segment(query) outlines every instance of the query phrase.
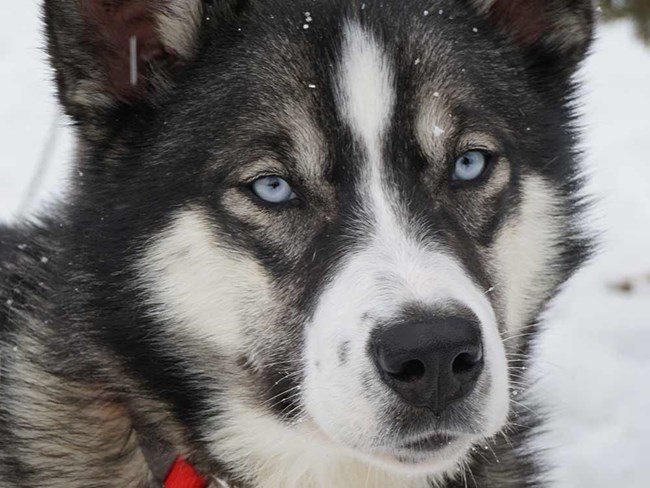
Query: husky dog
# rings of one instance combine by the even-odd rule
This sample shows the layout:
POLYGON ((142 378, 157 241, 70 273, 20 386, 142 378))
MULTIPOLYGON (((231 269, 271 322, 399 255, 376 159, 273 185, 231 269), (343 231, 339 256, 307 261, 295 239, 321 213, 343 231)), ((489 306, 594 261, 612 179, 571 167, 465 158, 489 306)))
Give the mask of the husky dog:
POLYGON ((44 17, 60 102, 75 124, 79 145, 68 197, 37 221, 0 230, 0 487, 159 487, 173 459, 183 458, 212 485, 257 488, 364 487, 397 488, 454 487, 502 488, 544 486, 544 470, 526 443, 540 423, 522 389, 529 348, 541 310, 588 254, 589 238, 579 226, 583 206, 574 121, 574 73, 591 41, 595 8, 587 0, 45 0, 44 17))

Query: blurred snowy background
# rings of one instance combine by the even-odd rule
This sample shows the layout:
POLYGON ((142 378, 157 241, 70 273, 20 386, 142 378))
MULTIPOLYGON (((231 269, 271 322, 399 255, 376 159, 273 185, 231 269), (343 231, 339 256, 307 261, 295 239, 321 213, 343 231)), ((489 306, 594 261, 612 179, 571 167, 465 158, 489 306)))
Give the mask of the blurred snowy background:
MULTIPOLYGON (((603 247, 592 263, 574 278, 549 312, 547 326, 538 349, 538 366, 532 374, 536 379, 536 393, 552 414, 552 423, 543 443, 554 466, 557 488, 650 488, 646 463, 650 461, 650 47, 641 41, 650 39, 650 0, 604 0, 603 5, 607 22, 600 28, 594 52, 581 74, 586 83, 584 93, 586 168, 591 179, 589 191, 598 198, 591 226, 603 231, 603 247)), ((49 70, 43 52, 38 0, 4 1, 0 6, 0 220, 12 220, 65 192, 65 178, 73 148, 71 132, 55 103, 49 70)))

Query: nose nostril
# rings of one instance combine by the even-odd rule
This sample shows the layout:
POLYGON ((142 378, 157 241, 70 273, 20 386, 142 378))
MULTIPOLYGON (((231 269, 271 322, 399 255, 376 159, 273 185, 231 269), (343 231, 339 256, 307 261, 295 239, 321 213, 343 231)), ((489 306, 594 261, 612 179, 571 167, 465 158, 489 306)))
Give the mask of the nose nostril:
POLYGON ((380 380, 407 404, 416 407, 425 407, 437 413, 441 413, 453 404, 469 397, 477 384, 485 363, 484 351, 479 321, 468 311, 458 315, 441 314, 421 322, 401 322, 389 327, 374 330, 368 345, 368 352, 380 380))
POLYGON ((463 375, 461 374, 472 372, 480 362, 481 358, 469 353, 460 353, 454 360, 452 366, 452 370, 455 375, 463 375))
POLYGON ((407 361, 401 365, 399 371, 395 372, 388 372, 388 376, 400 382, 414 382, 423 378, 426 372, 425 367, 422 361, 416 359, 407 361))

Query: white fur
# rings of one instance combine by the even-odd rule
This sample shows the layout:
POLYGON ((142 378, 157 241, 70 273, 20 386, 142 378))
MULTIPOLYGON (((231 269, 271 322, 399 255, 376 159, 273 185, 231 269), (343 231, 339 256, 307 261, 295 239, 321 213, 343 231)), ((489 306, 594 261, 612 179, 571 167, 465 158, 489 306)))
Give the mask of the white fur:
POLYGON ((496 259, 495 270, 500 277, 496 290, 505 300, 505 323, 510 334, 529 323, 532 314, 547 298, 548 292, 556 286, 557 272, 552 267, 552 263, 556 262, 560 251, 556 244, 562 241, 561 236, 564 235, 567 223, 556 207, 558 200, 551 185, 540 176, 526 176, 522 182, 522 201, 518 214, 508 222, 495 241, 493 251, 496 259))
POLYGON ((379 162, 381 138, 389 122, 394 110, 395 98, 394 75, 388 58, 374 38, 373 34, 355 23, 347 23, 344 29, 344 38, 337 82, 340 110, 357 137, 369 153, 369 160, 379 162))
POLYGON ((201 20, 202 10, 202 0, 173 0, 166 3, 164 8, 157 18, 158 22, 158 30, 163 44, 176 50, 182 58, 190 58, 194 53, 196 46, 196 40, 201 20))
POLYGON ((243 333, 247 324, 242 322, 242 317, 268 313, 275 308, 269 292, 270 288, 269 279, 261 266, 250 257, 225 247, 218 241, 209 221, 199 209, 187 209, 179 212, 164 233, 153 240, 139 264, 144 285, 157 312, 169 326, 169 333, 181 338, 189 337, 202 341, 209 341, 216 346, 231 353, 244 349, 247 339, 243 333))

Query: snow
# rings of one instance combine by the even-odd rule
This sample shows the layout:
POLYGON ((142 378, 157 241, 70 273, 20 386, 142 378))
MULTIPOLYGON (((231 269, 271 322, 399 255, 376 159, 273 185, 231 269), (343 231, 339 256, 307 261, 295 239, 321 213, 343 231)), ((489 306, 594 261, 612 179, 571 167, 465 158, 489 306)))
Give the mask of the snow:
MULTIPOLYGON (((8 218, 15 215, 25 195, 33 173, 52 130, 58 131, 52 160, 61 161, 69 160, 72 136, 63 126, 65 124, 53 99, 54 87, 50 82, 51 74, 45 63, 46 58, 43 48, 44 40, 38 34, 41 30, 38 0, 22 0, 18 2, 3 2, 0 8, 0 218, 8 218)), ((44 194, 58 190, 65 171, 65 165, 56 164, 43 177, 44 194)))
MULTIPOLYGON (((547 452, 548 460, 558 467, 554 472, 557 488, 610 488, 616 486, 647 488, 645 464, 650 457, 650 280, 650 107, 650 49, 644 47, 633 37, 633 27, 623 21, 603 27, 593 55, 582 73, 587 85, 585 90, 586 142, 590 189, 598 198, 593 225, 604 231, 602 249, 589 266, 574 277, 547 315, 547 325, 539 343, 537 367, 531 373, 536 379, 536 393, 552 416, 552 423, 541 444, 552 447, 547 452)), ((37 0, 2 3, 0 16, 0 219, 14 220, 53 129, 56 135, 49 157, 53 163, 42 181, 36 206, 62 191, 73 146, 71 132, 54 101, 51 74, 44 64, 37 0)))
POLYGON ((591 179, 589 191, 599 199, 594 211, 595 227, 602 232, 602 248, 591 264, 574 277, 547 315, 548 329, 542 337, 538 354, 537 393, 553 413, 552 429, 541 444, 557 447, 548 451, 549 459, 561 467, 556 471, 557 486, 562 488, 623 486, 627 488, 650 487, 644 465, 650 458, 650 291, 650 157, 648 141, 650 134, 650 50, 635 39, 632 26, 624 21, 602 28, 592 57, 584 69, 587 157, 591 179), (631 292, 623 292, 617 285, 631 279, 631 292))

